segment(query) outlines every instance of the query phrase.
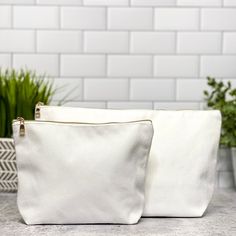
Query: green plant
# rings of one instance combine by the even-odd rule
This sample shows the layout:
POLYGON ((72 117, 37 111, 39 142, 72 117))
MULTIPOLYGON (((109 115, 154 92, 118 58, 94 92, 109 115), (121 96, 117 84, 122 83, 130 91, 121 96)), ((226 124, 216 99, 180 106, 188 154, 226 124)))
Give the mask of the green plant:
POLYGON ((52 83, 45 79, 45 77, 36 75, 36 73, 28 70, 22 70, 18 71, 14 70, 6 70, 4 71, 0 71, 0 137, 12 137, 12 130, 11 126, 12 120, 20 116, 24 117, 26 119, 34 119, 34 111, 36 103, 40 101, 48 105, 55 91, 53 88, 52 83))
POLYGON ((232 88, 231 82, 229 81, 226 83, 219 81, 218 82, 213 78, 207 77, 208 83, 209 87, 210 85, 211 90, 210 92, 206 91, 204 91, 205 98, 207 102, 208 107, 220 110, 222 115, 222 128, 220 144, 223 146, 230 147, 236 147, 236 88, 232 88))

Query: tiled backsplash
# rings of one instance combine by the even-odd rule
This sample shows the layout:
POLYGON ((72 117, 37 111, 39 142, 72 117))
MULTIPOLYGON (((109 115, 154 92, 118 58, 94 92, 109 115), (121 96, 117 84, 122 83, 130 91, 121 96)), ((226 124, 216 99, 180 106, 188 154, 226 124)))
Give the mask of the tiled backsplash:
POLYGON ((198 109, 203 107, 203 99, 202 90, 207 87, 205 77, 209 75, 220 79, 231 80, 236 86, 236 0, 0 0, 0 66, 17 68, 26 67, 36 70, 40 73, 46 73, 54 78, 57 86, 67 84, 66 88, 54 98, 57 100, 73 88, 73 92, 67 99, 71 101, 68 105, 96 107, 119 108, 150 108, 173 109, 198 109))
MULTIPOLYGON (((236 0, 0 0, 0 66, 4 68, 9 67, 19 68, 24 67, 35 70, 39 73, 46 73, 55 79, 55 84, 60 87, 67 84, 54 98, 58 100, 70 91, 68 105, 86 107, 116 108, 181 109, 201 109, 203 105, 203 91, 206 87, 205 77, 209 75, 224 80, 231 80, 236 87, 236 0)), ((231 178, 232 172, 228 169, 219 171, 219 186, 224 185, 222 181, 231 178)))

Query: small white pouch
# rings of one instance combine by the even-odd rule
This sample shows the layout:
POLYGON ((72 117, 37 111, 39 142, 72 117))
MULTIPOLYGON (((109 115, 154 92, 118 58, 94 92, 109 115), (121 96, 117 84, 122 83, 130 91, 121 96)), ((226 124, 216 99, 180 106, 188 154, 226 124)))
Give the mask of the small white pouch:
POLYGON ((56 224, 99 223, 111 223, 132 224, 137 223, 142 214, 144 206, 144 187, 146 166, 153 135, 153 129, 151 121, 146 120, 122 123, 88 124, 57 122, 25 121, 21 118, 13 123, 13 133, 16 151, 18 172, 18 192, 17 201, 19 210, 26 224, 56 224))
POLYGON ((219 142, 221 126, 221 116, 220 112, 216 110, 206 111, 188 110, 176 111, 154 110, 122 110, 100 109, 81 108, 71 107, 47 106, 36 106, 36 119, 43 120, 68 121, 93 122, 106 122, 117 121, 121 122, 140 119, 151 119, 154 127, 154 133, 147 170, 146 184, 145 207, 143 216, 187 217, 199 217, 203 215, 211 199, 214 189, 217 152, 219 142))

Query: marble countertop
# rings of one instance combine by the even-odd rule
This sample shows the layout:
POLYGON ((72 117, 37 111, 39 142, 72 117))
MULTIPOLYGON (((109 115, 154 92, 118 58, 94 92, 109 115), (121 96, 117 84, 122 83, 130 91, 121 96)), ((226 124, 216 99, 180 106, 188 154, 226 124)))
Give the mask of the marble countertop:
POLYGON ((214 195, 213 199, 204 217, 200 218, 142 218, 138 225, 44 225, 28 226, 23 223, 16 206, 16 194, 8 194, 0 193, 0 236, 47 236, 57 236, 64 235, 62 236, 99 235, 142 235, 149 236, 147 235, 190 236, 196 235, 199 236, 224 236, 222 235, 231 236, 236 236, 236 190, 217 190, 214 195))

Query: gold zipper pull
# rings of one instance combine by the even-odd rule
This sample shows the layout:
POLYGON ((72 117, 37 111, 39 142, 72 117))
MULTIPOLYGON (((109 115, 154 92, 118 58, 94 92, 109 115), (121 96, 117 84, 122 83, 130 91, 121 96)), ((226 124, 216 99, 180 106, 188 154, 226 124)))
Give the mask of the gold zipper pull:
POLYGON ((45 104, 41 102, 38 102, 35 107, 35 119, 40 118, 40 106, 43 106, 45 104))
POLYGON ((20 117, 17 118, 17 119, 20 123, 20 128, 19 132, 20 136, 24 136, 25 134, 25 127, 24 118, 20 117))

